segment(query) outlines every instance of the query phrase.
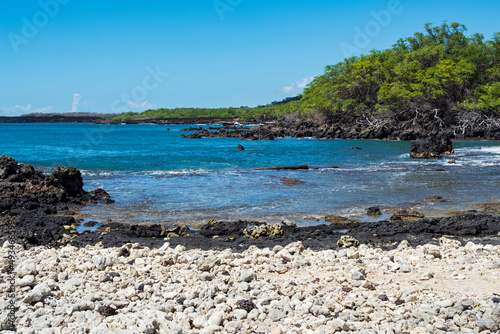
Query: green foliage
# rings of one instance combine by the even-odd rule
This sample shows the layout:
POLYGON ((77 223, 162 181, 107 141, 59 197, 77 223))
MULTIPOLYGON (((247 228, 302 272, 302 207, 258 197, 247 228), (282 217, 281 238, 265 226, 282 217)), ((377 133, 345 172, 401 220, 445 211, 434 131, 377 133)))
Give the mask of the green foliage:
POLYGON ((354 112, 362 110, 368 112, 405 110, 423 105, 442 110, 449 110, 458 105, 474 108, 485 108, 498 110, 498 87, 496 83, 500 81, 500 33, 495 34, 491 41, 484 41, 483 35, 475 34, 470 37, 466 36, 466 27, 457 23, 448 24, 444 23, 440 26, 426 24, 424 33, 417 33, 408 38, 398 40, 391 49, 383 51, 373 51, 366 55, 349 58, 338 64, 326 67, 323 75, 316 77, 310 85, 305 89, 302 104, 302 108, 327 110, 331 112, 354 112))
POLYGON ((358 114, 362 112, 375 114, 381 112, 387 115, 425 105, 427 109, 452 110, 456 107, 493 110, 500 111, 500 33, 496 33, 491 40, 485 40, 482 34, 466 35, 467 27, 457 23, 444 23, 438 27, 427 23, 424 27, 424 32, 417 32, 411 37, 398 40, 391 49, 380 51, 375 50, 366 55, 348 58, 338 64, 326 66, 324 74, 316 77, 305 89, 302 95, 266 105, 253 108, 246 107, 209 109, 201 108, 183 108, 148 110, 142 113, 124 113, 113 120, 120 121, 159 118, 230 117, 252 120, 265 120, 284 116, 288 114, 312 117, 340 112, 358 114))

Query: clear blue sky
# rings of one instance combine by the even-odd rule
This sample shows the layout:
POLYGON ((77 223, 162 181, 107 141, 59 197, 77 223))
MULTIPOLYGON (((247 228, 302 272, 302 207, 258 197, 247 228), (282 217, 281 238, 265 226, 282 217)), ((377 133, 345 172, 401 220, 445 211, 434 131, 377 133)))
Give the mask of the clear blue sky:
POLYGON ((325 65, 338 63, 352 52, 365 53, 371 50, 389 48, 399 37, 407 37, 423 29, 424 22, 458 22, 468 26, 470 34, 480 31, 487 39, 500 30, 499 18, 500 4, 498 0, 469 1, 459 0, 342 1, 328 0, 167 0, 151 1, 103 0, 1 0, 0 5, 0 116, 22 114, 28 112, 57 112, 86 111, 101 112, 142 111, 151 107, 201 107, 254 106, 296 95, 313 76, 322 74, 325 65), (372 14, 391 9, 390 17, 382 15, 377 22, 372 14), (370 36, 359 38, 359 30, 366 33, 367 28, 370 36))

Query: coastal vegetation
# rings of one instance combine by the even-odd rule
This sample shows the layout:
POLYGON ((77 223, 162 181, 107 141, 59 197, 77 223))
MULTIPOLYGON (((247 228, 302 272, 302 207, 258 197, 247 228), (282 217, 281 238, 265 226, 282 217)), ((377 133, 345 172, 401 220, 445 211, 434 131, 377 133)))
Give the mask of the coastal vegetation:
POLYGON ((325 66, 325 74, 316 77, 305 89, 302 95, 254 108, 245 107, 209 109, 205 108, 183 108, 148 110, 141 113, 127 112, 112 119, 117 122, 167 118, 208 117, 231 117, 249 120, 288 119, 315 120, 321 122, 360 119, 372 124, 378 122, 394 122, 433 123, 445 128, 453 124, 459 127, 471 127, 477 122, 491 121, 497 122, 500 115, 500 33, 496 33, 490 40, 478 33, 467 35, 467 27, 458 23, 437 25, 425 24, 423 32, 417 32, 411 37, 399 39, 389 50, 374 50, 364 55, 348 58, 334 65, 325 66))

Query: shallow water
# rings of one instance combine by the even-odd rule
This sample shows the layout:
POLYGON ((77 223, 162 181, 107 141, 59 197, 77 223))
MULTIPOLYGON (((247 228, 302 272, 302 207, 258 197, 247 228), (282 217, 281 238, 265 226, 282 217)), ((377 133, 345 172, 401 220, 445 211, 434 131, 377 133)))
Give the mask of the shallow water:
POLYGON ((367 207, 377 205, 384 209, 408 206, 416 208, 431 216, 438 216, 453 209, 471 209, 464 204, 500 199, 500 141, 454 141, 456 164, 447 164, 448 159, 423 161, 409 159, 410 142, 362 140, 345 140, 283 139, 272 141, 243 141, 228 138, 182 139, 180 130, 189 126, 63 124, 0 124, 0 152, 48 172, 58 165, 72 165, 82 170, 86 189, 105 188, 117 202, 112 205, 87 206, 84 211, 88 219, 99 220, 110 218, 120 221, 183 222, 190 224, 213 218, 230 219, 240 218, 270 220, 289 218, 308 221, 312 218, 332 214, 356 216, 369 220, 364 214, 367 207), (256 171, 259 168, 306 164, 320 169, 288 171, 256 171), (432 203, 425 200, 434 195, 443 196, 448 202, 432 203), (303 184, 287 185, 282 182, 283 177, 301 180, 303 184), (246 151, 236 151, 237 144, 242 144, 246 151), (360 146, 362 150, 351 150, 352 146, 360 146), (337 165, 337 169, 323 168, 337 165))

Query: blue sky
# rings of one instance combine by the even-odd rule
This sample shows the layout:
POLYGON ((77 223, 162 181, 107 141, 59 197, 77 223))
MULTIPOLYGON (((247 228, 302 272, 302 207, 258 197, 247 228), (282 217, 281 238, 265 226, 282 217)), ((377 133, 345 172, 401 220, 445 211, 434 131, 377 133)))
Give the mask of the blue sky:
POLYGON ((298 94, 313 76, 322 74, 325 65, 337 63, 353 53, 366 53, 373 49, 389 48, 399 37, 407 37, 423 29, 424 22, 458 22, 467 26, 470 34, 481 32, 488 38, 500 30, 498 18, 500 2, 496 0, 474 2, 459 0, 324 1, 320 0, 163 0, 159 1, 93 0, 1 0, 0 5, 0 116, 10 116, 33 112, 62 112, 81 111, 106 113, 145 110, 149 108, 253 106, 264 104, 298 94))

